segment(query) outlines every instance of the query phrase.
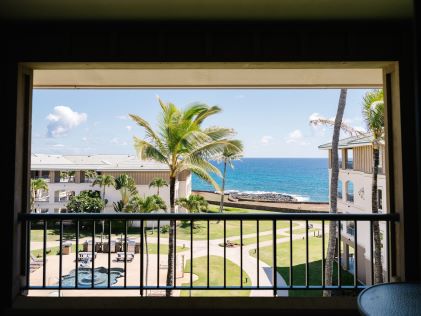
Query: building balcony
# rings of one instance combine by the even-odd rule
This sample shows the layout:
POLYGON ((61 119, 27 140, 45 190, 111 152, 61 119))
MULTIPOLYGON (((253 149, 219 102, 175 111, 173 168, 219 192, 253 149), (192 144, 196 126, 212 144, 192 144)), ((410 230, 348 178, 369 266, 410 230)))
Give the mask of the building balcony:
MULTIPOLYGON (((341 250, 336 261, 338 274, 332 286, 326 286, 324 271, 326 247, 329 236, 328 222, 336 220, 340 228, 343 222, 354 222, 353 235, 358 236, 359 223, 376 221, 385 222, 387 228, 399 218, 397 214, 362 214, 290 213, 186 214, 129 214, 105 214, 70 213, 66 214, 21 214, 20 219, 29 234, 23 245, 26 255, 24 263, 27 280, 24 291, 48 294, 52 291, 88 291, 90 296, 100 295, 97 290, 124 293, 118 291, 136 291, 137 296, 163 296, 167 290, 173 291, 173 296, 206 291, 228 291, 226 295, 233 291, 238 295, 279 297, 292 295, 294 291, 322 290, 328 289, 342 293, 346 291, 357 292, 367 286, 357 281, 358 263, 354 267, 353 276, 343 277, 347 272, 340 268, 341 250), (143 234, 147 222, 155 222, 158 229, 147 231, 148 245, 143 234), (173 240, 175 246, 171 255, 176 259, 168 260, 168 241, 173 240), (57 233, 54 243, 49 240, 50 229, 57 233), (174 275, 167 284, 168 267, 174 271, 174 275), (297 262, 297 254, 302 258, 303 262, 297 262), (314 275, 315 271, 323 271, 322 275, 314 275), (163 226, 161 223, 170 221, 170 225, 163 226), (315 251, 320 255, 314 259, 315 251), (35 252, 40 258, 34 258, 35 252), (174 233, 169 237, 170 230, 174 233)), ((384 246, 390 255, 390 236, 388 228, 384 237, 384 246)), ((340 246, 342 234, 335 234, 340 246)), ((385 271, 391 271, 389 259, 385 271)), ((391 278, 388 272, 384 279, 388 282, 391 278)), ((358 253, 355 253, 355 262, 359 262, 358 253)))

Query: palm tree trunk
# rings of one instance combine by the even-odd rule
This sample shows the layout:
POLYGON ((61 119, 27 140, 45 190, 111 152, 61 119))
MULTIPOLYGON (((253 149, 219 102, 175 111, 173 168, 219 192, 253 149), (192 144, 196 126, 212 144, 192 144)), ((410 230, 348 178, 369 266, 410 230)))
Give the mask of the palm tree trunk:
POLYGON ((220 206, 220 213, 224 212, 223 211, 224 199, 224 197, 225 182, 226 172, 227 163, 225 160, 224 163, 224 167, 222 183, 221 195, 220 206))
MULTIPOLYGON (((145 277, 145 281, 146 287, 148 284, 148 279, 149 261, 149 255, 148 246, 147 235, 145 227, 143 227, 143 231, 145 244, 146 256, 146 268, 145 277)), ((159 274, 159 267, 157 267, 158 271, 159 274)), ((159 254, 158 255, 159 257, 159 254)))
MULTIPOLYGON (((347 89, 341 89, 335 121, 332 139, 332 160, 330 186, 330 213, 337 213, 337 202, 338 180, 339 171, 338 158, 338 147, 340 134, 340 130, 344 112, 346 103, 347 89)), ((333 283, 333 265, 337 242, 337 221, 330 221, 329 226, 329 238, 325 264, 325 285, 330 287, 333 283)), ((331 290, 325 290, 322 296, 331 296, 331 290)))
MULTIPOLYGON (((373 224, 374 251, 374 284, 383 283, 383 270, 381 256, 381 243, 379 223, 378 221, 374 221, 373 224)), ((372 213, 378 213, 377 185, 378 172, 379 158, 379 151, 378 144, 373 143, 373 162, 372 185, 372 213)))
POLYGON ((157 194, 159 197, 160 194, 159 189, 159 185, 157 188, 157 194))
MULTIPOLYGON (((176 226, 176 221, 172 220, 170 222, 169 234, 168 253, 168 266, 166 284, 167 286, 171 286, 175 284, 174 271, 174 249, 175 245, 174 234, 176 226)), ((170 177, 170 212, 175 214, 175 187, 176 177, 170 177)), ((166 296, 168 297, 172 296, 172 289, 166 289, 166 296)))

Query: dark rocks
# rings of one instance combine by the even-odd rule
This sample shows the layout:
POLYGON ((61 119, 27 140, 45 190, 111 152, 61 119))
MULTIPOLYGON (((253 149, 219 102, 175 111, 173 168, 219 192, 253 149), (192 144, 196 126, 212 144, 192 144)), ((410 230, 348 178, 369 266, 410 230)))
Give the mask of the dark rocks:
POLYGON ((278 193, 265 192, 259 193, 236 192, 232 192, 231 194, 230 192, 230 197, 239 201, 250 201, 273 202, 298 202, 298 200, 292 196, 284 194, 278 193))

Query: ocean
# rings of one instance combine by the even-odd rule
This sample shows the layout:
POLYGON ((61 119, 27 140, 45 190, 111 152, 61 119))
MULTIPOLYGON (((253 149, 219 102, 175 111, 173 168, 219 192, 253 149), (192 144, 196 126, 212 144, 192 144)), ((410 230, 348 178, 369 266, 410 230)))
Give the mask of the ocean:
MULTIPOLYGON (((245 158, 234 162, 234 169, 227 167, 227 176, 225 188, 226 192, 230 190, 251 193, 266 193, 266 192, 287 194, 296 198, 300 201, 328 202, 328 160, 325 158, 245 158)), ((192 184, 193 190, 200 190, 215 191, 213 187, 193 174, 192 184)), ((223 168, 223 163, 214 163, 222 172, 223 168)), ((221 186, 222 182, 218 177, 217 181, 221 186)))

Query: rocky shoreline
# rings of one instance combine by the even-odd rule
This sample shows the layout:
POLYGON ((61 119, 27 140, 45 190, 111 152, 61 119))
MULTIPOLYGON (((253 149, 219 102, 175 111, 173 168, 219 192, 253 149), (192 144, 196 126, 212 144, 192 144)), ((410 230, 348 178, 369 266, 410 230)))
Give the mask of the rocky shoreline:
POLYGON ((229 199, 233 201, 237 200, 238 201, 248 201, 269 202, 298 202, 298 200, 292 196, 284 194, 278 193, 253 193, 235 192, 231 192, 233 193, 229 193, 229 199))

